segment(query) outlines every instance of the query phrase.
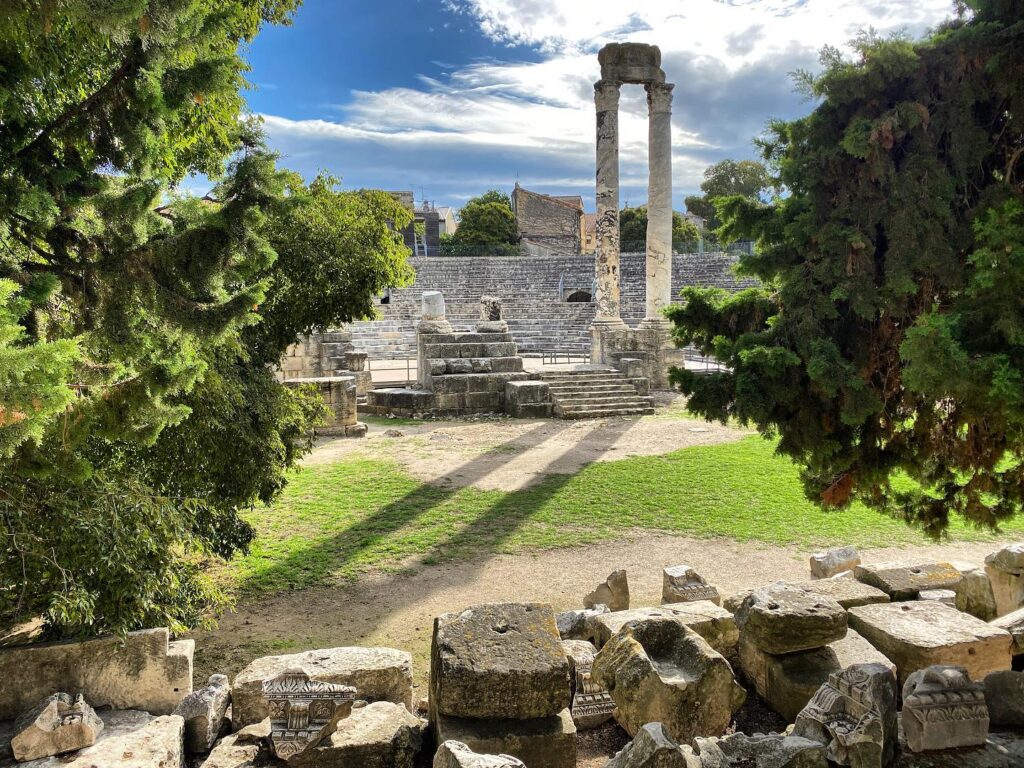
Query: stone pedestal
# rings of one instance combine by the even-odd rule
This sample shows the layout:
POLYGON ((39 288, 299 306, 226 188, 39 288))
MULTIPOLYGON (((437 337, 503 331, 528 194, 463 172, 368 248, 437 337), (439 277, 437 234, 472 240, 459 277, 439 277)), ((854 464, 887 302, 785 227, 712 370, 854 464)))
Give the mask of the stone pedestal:
POLYGON ((331 377, 305 378, 285 380, 284 385, 294 387, 312 385, 317 387, 328 409, 326 423, 317 429, 317 434, 332 436, 361 437, 365 435, 367 430, 366 424, 357 421, 357 399, 358 395, 356 378, 352 376, 335 376, 331 377))

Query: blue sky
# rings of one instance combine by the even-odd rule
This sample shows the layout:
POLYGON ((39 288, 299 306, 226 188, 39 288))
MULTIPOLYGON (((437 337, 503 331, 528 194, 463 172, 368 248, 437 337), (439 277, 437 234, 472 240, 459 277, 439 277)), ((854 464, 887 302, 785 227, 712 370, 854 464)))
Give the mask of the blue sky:
MULTIPOLYGON (((417 197, 455 206, 489 188, 510 190, 514 183, 552 194, 581 194, 591 209, 593 196, 594 116, 592 82, 599 77, 596 52, 605 42, 627 40, 659 44, 669 81, 676 83, 673 119, 674 205, 681 210, 683 197, 698 190, 704 167, 720 159, 754 157, 751 140, 771 117, 793 118, 812 107, 793 91, 789 73, 798 68, 817 68, 817 53, 824 44, 842 45, 863 28, 920 34, 950 13, 951 0, 644 0, 634 4, 619 0, 382 0, 375 5, 325 0, 305 0, 291 26, 265 29, 247 52, 255 89, 248 94, 250 109, 263 116, 271 145, 283 154, 284 164, 310 177, 322 168, 342 177, 346 188, 412 189, 417 197)), ((621 168, 624 203, 639 204, 646 200, 646 107, 641 87, 624 89, 621 113, 621 168)))

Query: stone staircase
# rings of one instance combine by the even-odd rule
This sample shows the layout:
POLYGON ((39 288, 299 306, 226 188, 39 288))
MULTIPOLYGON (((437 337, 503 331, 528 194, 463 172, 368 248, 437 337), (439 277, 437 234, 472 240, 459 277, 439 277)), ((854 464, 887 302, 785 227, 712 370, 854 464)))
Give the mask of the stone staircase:
POLYGON ((635 385, 614 368, 592 366, 577 370, 540 372, 540 379, 549 385, 554 414, 565 419, 576 419, 649 414, 654 412, 653 399, 649 396, 639 394, 635 385))

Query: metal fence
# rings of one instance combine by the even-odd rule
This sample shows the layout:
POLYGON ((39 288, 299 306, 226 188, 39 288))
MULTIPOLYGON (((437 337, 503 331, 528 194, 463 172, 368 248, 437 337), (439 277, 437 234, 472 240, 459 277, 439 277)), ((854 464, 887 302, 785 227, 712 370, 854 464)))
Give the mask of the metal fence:
POLYGON ((407 386, 417 381, 418 368, 416 358, 396 359, 367 359, 367 368, 371 374, 371 379, 374 387, 400 387, 407 386))

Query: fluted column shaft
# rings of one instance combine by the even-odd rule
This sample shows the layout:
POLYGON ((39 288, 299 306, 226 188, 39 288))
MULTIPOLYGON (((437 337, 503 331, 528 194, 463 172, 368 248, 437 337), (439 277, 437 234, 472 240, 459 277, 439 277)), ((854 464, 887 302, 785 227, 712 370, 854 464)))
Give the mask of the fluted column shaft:
POLYGON ((649 110, 649 166, 646 247, 646 297, 645 320, 666 322, 662 310, 671 303, 672 253, 672 151, 671 123, 672 84, 653 83, 646 86, 649 110))

